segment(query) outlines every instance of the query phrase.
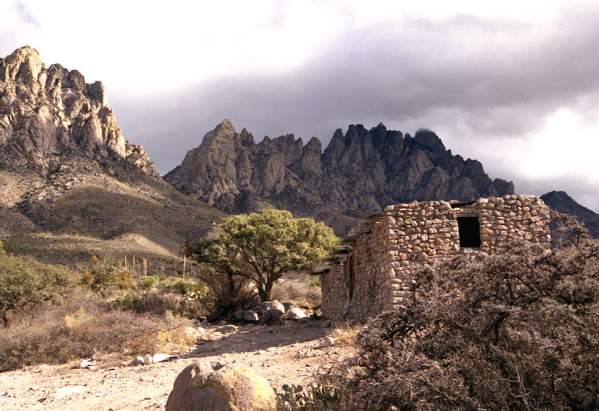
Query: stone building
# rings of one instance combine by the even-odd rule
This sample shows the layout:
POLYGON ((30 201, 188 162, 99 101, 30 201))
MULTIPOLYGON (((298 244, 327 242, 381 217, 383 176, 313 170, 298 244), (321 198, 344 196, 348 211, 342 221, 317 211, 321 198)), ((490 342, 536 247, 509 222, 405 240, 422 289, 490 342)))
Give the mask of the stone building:
POLYGON ((503 197, 483 198, 472 202, 462 203, 441 201, 417 202, 388 206, 383 213, 369 217, 344 239, 328 266, 320 270, 323 297, 322 314, 331 319, 351 318, 355 319, 366 318, 386 310, 396 309, 409 294, 409 285, 415 272, 422 267, 462 253, 482 253, 491 254, 504 252, 511 244, 524 241, 549 247, 550 241, 549 224, 550 216, 548 208, 539 197, 508 195, 503 197))

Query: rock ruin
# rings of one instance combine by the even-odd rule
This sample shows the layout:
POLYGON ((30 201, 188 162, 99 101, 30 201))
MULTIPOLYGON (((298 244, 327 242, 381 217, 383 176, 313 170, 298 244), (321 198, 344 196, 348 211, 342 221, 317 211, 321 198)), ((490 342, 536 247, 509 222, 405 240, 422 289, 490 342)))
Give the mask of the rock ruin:
POLYGON ((430 265, 461 253, 475 253, 497 254, 505 251, 514 243, 525 242, 549 247, 550 241, 549 223, 550 217, 549 209, 540 198, 529 196, 507 195, 503 197, 484 198, 466 203, 440 201, 418 202, 388 206, 383 212, 367 219, 345 239, 328 267, 322 270, 323 315, 331 319, 353 318, 360 319, 388 310, 398 309, 409 295, 413 275, 424 265, 430 265))

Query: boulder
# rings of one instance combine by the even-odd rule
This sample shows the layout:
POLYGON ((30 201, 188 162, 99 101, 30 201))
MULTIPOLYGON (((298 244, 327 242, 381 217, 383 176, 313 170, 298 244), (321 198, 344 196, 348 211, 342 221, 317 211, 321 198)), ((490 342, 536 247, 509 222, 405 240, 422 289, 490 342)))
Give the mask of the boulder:
POLYGON ((284 313, 277 309, 272 309, 274 310, 270 310, 263 312, 261 317, 260 322, 264 324, 269 324, 271 325, 276 324, 280 324, 284 322, 284 313))
POLYGON ((260 321, 263 323, 272 324, 279 323, 284 321, 283 316, 285 313, 285 309, 284 305, 277 300, 270 301, 266 301, 261 303, 257 306, 257 311, 260 312, 260 321))
POLYGON ((205 336, 206 332, 204 328, 200 327, 195 328, 188 326, 187 327, 183 327, 179 329, 178 333, 180 339, 184 340, 188 344, 195 344, 205 336))
POLYGON ((259 322, 259 317, 257 313, 255 311, 251 310, 244 310, 243 313, 243 317, 242 319, 247 322, 255 323, 259 322))
POLYGON ((308 317, 304 310, 298 307, 294 306, 290 306, 285 314, 285 319, 292 320, 300 320, 308 317))
POLYGON ((271 301, 267 301, 263 302, 258 305, 257 310, 258 311, 262 313, 269 311, 278 311, 282 314, 286 313, 285 312, 285 306, 277 300, 273 300, 271 301))
POLYGON ((247 368, 230 365, 226 365, 216 371, 209 365, 196 363, 186 367, 177 377, 166 404, 166 411, 275 411, 277 407, 277 399, 274 391, 267 381, 247 368))

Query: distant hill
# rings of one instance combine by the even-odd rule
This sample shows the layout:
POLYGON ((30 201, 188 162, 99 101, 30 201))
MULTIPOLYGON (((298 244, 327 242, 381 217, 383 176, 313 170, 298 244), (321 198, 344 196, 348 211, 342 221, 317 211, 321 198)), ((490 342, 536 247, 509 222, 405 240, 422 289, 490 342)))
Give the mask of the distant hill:
POLYGON ((545 203, 555 210, 564 213, 572 215, 578 218, 585 226, 591 235, 596 238, 599 238, 599 215, 591 210, 579 204, 564 191, 552 191, 541 196, 545 203))
POLYGON ((259 143, 255 143, 252 134, 245 129, 238 133, 230 121, 226 120, 207 133, 199 146, 188 152, 180 165, 166 175, 165 179, 178 189, 227 212, 245 212, 269 205, 316 217, 328 221, 341 235, 360 218, 380 211, 388 204, 417 200, 454 199, 467 201, 486 196, 498 196, 514 193, 513 183, 499 179, 491 179, 485 172, 480 162, 452 154, 434 132, 420 129, 413 137, 394 130, 389 130, 381 124, 369 130, 360 125, 350 125, 345 135, 339 128, 324 151, 319 140, 313 137, 305 146, 303 141, 290 134, 271 139, 267 137, 259 143))

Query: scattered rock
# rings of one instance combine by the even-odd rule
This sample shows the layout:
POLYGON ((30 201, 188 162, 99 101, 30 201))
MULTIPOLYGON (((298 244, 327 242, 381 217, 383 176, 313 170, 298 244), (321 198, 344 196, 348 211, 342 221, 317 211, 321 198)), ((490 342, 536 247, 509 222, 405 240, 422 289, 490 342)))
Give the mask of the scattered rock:
POLYGON ((230 324, 223 326, 215 330, 218 332, 224 334, 236 332, 238 331, 238 327, 234 325, 230 324))
POLYGON ((79 363, 76 368, 83 369, 88 369, 92 370, 95 369, 95 362, 91 359, 82 359, 79 363))
POLYGON ((221 411, 273 411, 277 409, 277 399, 274 391, 267 381, 249 369, 230 365, 225 366, 214 372, 211 367, 196 362, 183 370, 176 379, 166 405, 166 411, 204 411, 208 410, 221 411))
POLYGON ((67 386, 57 389, 54 396, 55 399, 63 399, 63 398, 78 394, 86 393, 88 390, 87 386, 77 385, 75 386, 67 386))
POLYGON ((138 366, 143 365, 145 364, 144 359, 143 357, 139 356, 136 357, 136 358, 132 360, 129 364, 131 366, 138 366))
POLYGON ((304 310, 298 307, 294 306, 290 306, 287 311, 285 315, 285 319, 292 320, 299 320, 308 317, 304 310))

